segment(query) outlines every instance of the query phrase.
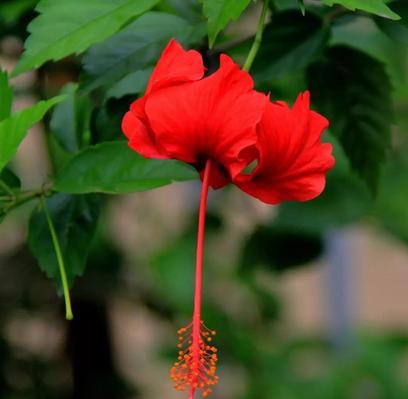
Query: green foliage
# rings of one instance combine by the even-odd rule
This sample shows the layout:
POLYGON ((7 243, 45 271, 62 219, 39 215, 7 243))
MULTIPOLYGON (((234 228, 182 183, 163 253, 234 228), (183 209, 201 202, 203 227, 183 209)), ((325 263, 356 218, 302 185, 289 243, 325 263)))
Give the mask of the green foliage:
POLYGON ((289 10, 281 13, 278 13, 266 27, 263 36, 263 43, 253 65, 252 70, 254 77, 258 82, 274 80, 303 69, 323 50, 329 38, 329 31, 323 25, 323 19, 310 13, 303 17, 297 10, 289 10))
POLYGON ((169 14, 156 12, 149 12, 142 16, 118 33, 102 43, 93 46, 84 56, 83 63, 85 73, 81 82, 83 90, 90 90, 117 82, 128 74, 145 68, 155 62, 170 38, 175 37, 183 43, 188 44, 197 39, 196 32, 188 22, 177 16, 169 14))
POLYGON ((13 98, 13 89, 9 84, 7 72, 0 70, 0 121, 10 116, 13 98))
POLYGON ((119 142, 108 142, 87 148, 72 158, 68 162, 57 175, 54 188, 58 191, 72 194, 95 193, 101 193, 120 194, 147 190, 169 184, 174 181, 183 181, 195 179, 197 175, 193 168, 177 161, 165 160, 146 159, 129 149, 125 141, 119 142))
MULTIPOLYGON (((46 205, 54 225, 64 259, 67 277, 69 285, 72 286, 75 277, 82 275, 85 269, 87 258, 96 230, 100 207, 100 199, 95 196, 75 196, 58 194, 46 200, 46 205)), ((46 218, 41 209, 35 209, 32 214, 29 225, 28 242, 31 251, 37 260, 41 270, 45 272, 47 276, 55 281, 60 288, 61 286, 61 277, 57 260, 46 218)))
POLYGON ((323 244, 319 234, 312 232, 302 232, 298 230, 283 229, 278 226, 272 225, 258 227, 245 242, 240 266, 243 273, 246 274, 254 270, 255 266, 263 266, 271 271, 280 272, 285 271, 294 267, 305 264, 314 260, 321 255, 323 248, 323 244))
POLYGON ((374 18, 379 27, 390 37, 394 40, 400 42, 404 44, 408 44, 408 3, 405 1, 394 1, 388 4, 388 6, 399 15, 401 16, 401 20, 397 21, 391 21, 387 19, 381 18, 374 18))
POLYGON ((60 1, 50 0, 41 0, 35 9, 40 15, 31 22, 28 28, 31 34, 25 44, 25 51, 13 73, 15 75, 37 67, 50 60, 57 60, 74 53, 79 54, 93 44, 104 40, 120 29, 127 21, 145 12, 156 4, 159 0, 89 0, 85 1, 81 0, 60 1))
POLYGON ((331 122, 331 128, 339 139, 349 160, 351 166, 367 184, 374 194, 377 190, 381 167, 385 160, 390 147, 391 138, 390 129, 392 118, 391 86, 383 65, 373 58, 357 50, 343 46, 337 46, 327 50, 323 59, 310 66, 307 73, 308 81, 312 94, 317 93, 313 97, 321 112, 327 116, 331 122))
POLYGON ((147 83, 152 71, 152 68, 147 68, 145 69, 138 70, 127 75, 114 84, 107 90, 105 98, 107 99, 112 98, 119 98, 123 97, 127 95, 133 95, 143 93, 147 84, 147 83))
POLYGON ((331 6, 335 4, 339 4, 348 9, 355 11, 356 9, 364 11, 385 17, 394 20, 400 19, 400 16, 394 12, 387 6, 386 1, 382 0, 322 0, 324 4, 331 6))
POLYGON ((224 29, 228 22, 238 19, 239 17, 249 4, 251 0, 202 0, 204 14, 208 20, 208 31, 209 43, 210 49, 214 45, 216 38, 220 31, 224 29))
POLYGON ((9 26, 17 22, 20 17, 26 12, 33 8, 36 4, 38 0, 4 0, 0 6, 0 20, 4 22, 4 24, 9 26))
POLYGON ((40 121, 48 110, 55 105, 63 100, 65 96, 58 96, 46 101, 41 101, 33 106, 18 112, 0 122, 0 172, 14 155, 18 147, 28 132, 28 129, 36 123, 40 121))
POLYGON ((50 124, 51 132, 64 149, 69 152, 74 152, 80 149, 86 142, 86 137, 89 136, 91 106, 90 99, 85 96, 80 96, 77 92, 78 86, 75 84, 68 84, 63 88, 62 93, 66 95, 65 99, 55 107, 50 124))

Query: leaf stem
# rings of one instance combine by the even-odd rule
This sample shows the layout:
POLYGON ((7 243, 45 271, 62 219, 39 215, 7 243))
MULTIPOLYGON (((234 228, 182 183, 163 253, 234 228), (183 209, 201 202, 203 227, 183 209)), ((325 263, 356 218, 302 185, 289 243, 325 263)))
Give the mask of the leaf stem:
POLYGON ((4 190, 5 191, 9 194, 13 202, 17 199, 16 198, 14 191, 2 180, 0 180, 0 185, 4 190))
POLYGON ((60 272, 63 290, 65 302, 66 312, 66 320, 72 320, 73 316, 70 296, 68 282, 63 258, 60 245, 55 229, 52 219, 44 201, 44 197, 40 195, 40 200, 42 209, 46 217, 54 248, 60 272))
POLYGON ((266 16, 268 8, 268 0, 264 0, 262 10, 258 24, 258 26, 255 38, 243 67, 243 70, 248 72, 250 69, 259 49, 262 39, 266 16))

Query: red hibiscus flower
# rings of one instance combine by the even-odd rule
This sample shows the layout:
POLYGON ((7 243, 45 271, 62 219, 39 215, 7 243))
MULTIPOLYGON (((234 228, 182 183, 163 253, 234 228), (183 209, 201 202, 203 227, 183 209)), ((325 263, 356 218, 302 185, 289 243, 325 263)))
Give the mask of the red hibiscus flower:
POLYGON ((210 76, 203 78, 204 68, 201 56, 196 50, 184 51, 175 40, 171 40, 164 51, 151 77, 144 97, 135 101, 123 119, 122 128, 129 141, 129 146, 145 157, 177 159, 195 165, 202 175, 206 159, 214 160, 209 184, 214 188, 220 188, 226 184, 246 166, 247 160, 241 157, 245 149, 255 144, 257 140, 256 127, 260 120, 268 100, 266 96, 253 90, 253 81, 249 74, 243 71, 226 55, 221 56, 219 69, 210 76))
POLYGON ((269 103, 258 127, 258 140, 256 147, 258 164, 250 175, 240 175, 235 180, 235 184, 247 193, 266 203, 273 204, 291 200, 300 201, 305 201, 315 198, 324 190, 326 172, 333 167, 334 161, 331 144, 321 143, 320 139, 323 132, 328 126, 328 120, 321 115, 309 109, 310 95, 307 91, 299 95, 292 109, 284 102, 269 103))
POLYGON ((175 159, 195 165, 203 181, 198 225, 194 309, 191 323, 179 330, 178 359, 170 371, 176 389, 183 391, 189 389, 189 398, 193 399, 196 391, 200 390, 205 398, 212 392, 212 387, 218 380, 215 374, 217 360, 217 350, 212 344, 214 331, 207 328, 201 319, 201 304, 203 253, 206 203, 209 186, 219 188, 231 182, 247 193, 269 204, 275 204, 288 200, 307 201, 319 195, 324 188, 326 172, 334 165, 330 144, 321 143, 320 137, 329 124, 325 118, 309 108, 309 92, 301 93, 292 109, 284 102, 271 103, 267 96, 253 90, 253 79, 226 55, 221 55, 219 69, 210 76, 204 77, 204 68, 200 54, 194 50, 184 51, 176 41, 172 40, 165 49, 149 81, 145 96, 135 101, 124 116, 122 127, 132 149, 146 157, 175 159), (254 163, 253 170, 247 173, 246 168, 254 163))

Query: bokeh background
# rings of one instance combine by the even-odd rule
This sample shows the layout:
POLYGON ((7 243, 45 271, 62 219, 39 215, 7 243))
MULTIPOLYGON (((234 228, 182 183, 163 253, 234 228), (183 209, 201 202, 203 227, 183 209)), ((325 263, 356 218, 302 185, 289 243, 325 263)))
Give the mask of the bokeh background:
MULTIPOLYGON (((315 201, 302 204, 290 203, 275 207, 264 205, 232 187, 210 193, 207 227, 204 293, 204 318, 208 326, 217 330, 216 344, 220 357, 218 373, 221 381, 212 396, 216 399, 408 399, 408 116, 407 42, 390 39, 373 19, 365 15, 351 17, 340 8, 331 32, 330 45, 343 44, 363 51, 383 63, 393 88, 392 150, 381 175, 378 193, 374 198, 349 166, 342 149, 332 131, 326 137, 334 144, 337 164, 329 175, 326 192, 315 201)), ((184 397, 173 390, 167 373, 176 355, 177 329, 188 322, 192 308, 195 235, 200 183, 186 182, 132 195, 106 196, 96 236, 91 246, 85 275, 77 279, 72 292, 75 318, 71 323, 64 320, 63 300, 56 293, 55 286, 41 271, 26 244, 29 214, 36 204, 30 203, 7 216, 0 226, 0 398, 9 399, 148 399, 184 397)), ((14 109, 20 109, 80 78, 81 62, 78 57, 70 57, 12 79, 16 94, 14 109)), ((32 129, 11 165, 26 189, 38 187, 51 177, 56 163, 49 155, 50 137, 53 133, 48 120, 32 129)), ((19 58, 36 1, 5 0, 0 3, 0 68, 11 71, 19 58)), ((297 92, 305 88, 304 72, 291 67, 294 61, 264 69, 273 55, 261 50, 260 59, 253 69, 258 88, 271 92, 271 96, 292 102, 297 92)), ((260 4, 253 4, 238 21, 230 24, 218 47, 242 61, 259 17, 260 4)), ((101 134, 120 137, 120 117, 135 95, 124 95, 92 108, 92 127, 101 134)), ((169 0, 157 9, 195 19, 199 5, 193 1, 169 0)), ((296 2, 275 0, 270 19, 289 8, 287 18, 302 18, 296 2)), ((209 52, 201 41, 201 49, 211 69, 217 62, 217 51, 209 52)))

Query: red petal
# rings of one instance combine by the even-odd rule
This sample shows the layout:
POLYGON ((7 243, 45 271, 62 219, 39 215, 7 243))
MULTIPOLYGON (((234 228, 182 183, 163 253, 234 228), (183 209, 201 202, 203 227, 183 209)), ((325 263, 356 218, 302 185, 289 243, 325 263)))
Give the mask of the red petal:
POLYGON ((167 88, 152 92, 146 102, 145 110, 152 129, 161 145, 171 157, 190 163, 196 163, 208 157, 213 159, 230 173, 236 174, 245 166, 243 161, 236 159, 242 150, 256 143, 256 126, 260 120, 268 97, 253 90, 253 81, 249 74, 241 70, 229 57, 222 55, 219 69, 212 75, 199 81, 167 88))
POLYGON ((330 144, 324 144, 320 142, 321 135, 328 125, 328 121, 321 115, 309 109, 309 92, 300 94, 292 110, 283 102, 269 104, 259 126, 259 136, 258 149, 260 153, 258 165, 251 176, 240 175, 236 180, 236 184, 245 192, 267 203, 274 204, 288 200, 307 201, 317 196, 323 191, 325 184, 325 174, 334 164, 334 159, 331 154, 332 148, 330 144))
POLYGON ((153 132, 149 128, 147 119, 145 118, 144 107, 145 100, 143 98, 135 101, 131 106, 131 110, 126 113, 122 121, 122 130, 128 139, 129 141, 129 147, 145 157, 156 158, 168 158, 168 157, 160 146, 156 143, 153 132))
POLYGON ((185 51, 175 39, 171 39, 167 46, 163 51, 161 56, 153 71, 147 86, 146 93, 147 95, 153 90, 171 85, 198 80, 202 78, 204 74, 204 66, 200 53, 194 50, 185 51))

